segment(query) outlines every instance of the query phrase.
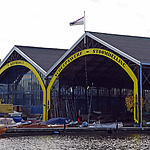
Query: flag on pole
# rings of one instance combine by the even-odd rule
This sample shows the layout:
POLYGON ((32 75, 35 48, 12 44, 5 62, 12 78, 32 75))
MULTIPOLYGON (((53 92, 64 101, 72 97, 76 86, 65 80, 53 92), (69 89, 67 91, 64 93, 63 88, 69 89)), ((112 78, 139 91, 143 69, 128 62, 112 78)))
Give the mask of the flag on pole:
POLYGON ((75 21, 71 22, 70 21, 70 26, 77 25, 83 25, 84 23, 84 17, 81 18, 75 21))

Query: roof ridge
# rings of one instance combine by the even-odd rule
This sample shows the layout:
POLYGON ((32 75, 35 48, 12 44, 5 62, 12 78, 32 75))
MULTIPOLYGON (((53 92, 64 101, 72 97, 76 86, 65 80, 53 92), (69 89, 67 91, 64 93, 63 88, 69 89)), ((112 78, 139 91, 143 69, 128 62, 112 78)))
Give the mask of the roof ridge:
POLYGON ((119 34, 107 33, 97 32, 87 31, 92 34, 93 33, 107 35, 120 36, 124 37, 135 38, 146 39, 150 39, 150 37, 145 37, 139 36, 125 35, 119 34))
POLYGON ((20 47, 21 49, 21 47, 24 48, 31 48, 44 49, 48 49, 55 50, 53 49, 60 50, 67 50, 69 49, 57 48, 52 48, 44 47, 30 46, 16 45, 14 46, 18 48, 20 47))

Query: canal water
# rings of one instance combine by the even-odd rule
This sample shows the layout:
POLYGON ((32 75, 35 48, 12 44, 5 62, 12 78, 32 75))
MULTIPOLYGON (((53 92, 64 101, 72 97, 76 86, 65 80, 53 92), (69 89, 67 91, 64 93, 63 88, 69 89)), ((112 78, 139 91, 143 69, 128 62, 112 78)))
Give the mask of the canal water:
POLYGON ((39 136, 27 136, 7 137, 1 137, 0 140, 0 150, 149 150, 150 148, 150 134, 121 134, 116 133, 110 134, 106 133, 102 134, 86 133, 80 134, 58 134, 39 136))

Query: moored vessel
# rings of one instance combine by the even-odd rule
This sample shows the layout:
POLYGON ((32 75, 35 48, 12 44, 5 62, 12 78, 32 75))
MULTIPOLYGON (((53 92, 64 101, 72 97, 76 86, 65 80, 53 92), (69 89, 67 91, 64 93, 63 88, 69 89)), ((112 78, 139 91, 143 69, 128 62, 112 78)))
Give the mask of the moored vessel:
POLYGON ((0 124, 0 135, 6 132, 6 128, 7 126, 3 124, 0 124))

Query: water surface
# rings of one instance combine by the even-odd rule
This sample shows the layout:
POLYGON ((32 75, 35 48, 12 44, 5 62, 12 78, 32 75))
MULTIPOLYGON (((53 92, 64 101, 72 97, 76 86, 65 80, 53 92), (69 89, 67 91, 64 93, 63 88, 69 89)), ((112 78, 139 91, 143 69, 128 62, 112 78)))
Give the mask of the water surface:
POLYGON ((86 133, 80 134, 65 134, 38 136, 26 136, 10 137, 6 137, 0 138, 0 150, 81 150, 79 149, 86 150, 95 150, 99 149, 101 150, 105 149, 110 150, 134 150, 132 149, 139 150, 149 150, 150 148, 150 134, 106 134, 108 133, 102 134, 86 133))

